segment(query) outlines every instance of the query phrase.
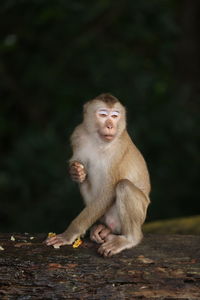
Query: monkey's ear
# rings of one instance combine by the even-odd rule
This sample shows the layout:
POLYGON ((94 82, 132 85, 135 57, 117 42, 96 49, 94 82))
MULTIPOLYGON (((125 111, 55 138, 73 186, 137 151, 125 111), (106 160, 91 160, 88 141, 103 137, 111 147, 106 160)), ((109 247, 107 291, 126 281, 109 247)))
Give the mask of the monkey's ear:
POLYGON ((83 113, 86 114, 87 112, 87 111, 90 101, 86 102, 83 106, 83 113))

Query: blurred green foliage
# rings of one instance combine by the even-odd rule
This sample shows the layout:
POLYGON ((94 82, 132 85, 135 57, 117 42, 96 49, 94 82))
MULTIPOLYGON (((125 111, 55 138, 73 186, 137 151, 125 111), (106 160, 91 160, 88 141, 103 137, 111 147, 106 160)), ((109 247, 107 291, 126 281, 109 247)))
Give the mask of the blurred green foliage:
POLYGON ((191 216, 193 217, 177 218, 168 220, 156 221, 144 224, 143 229, 144 233, 168 234, 181 234, 200 235, 200 216, 191 216))
POLYGON ((178 71, 175 72, 177 57, 177 44, 183 34, 181 26, 176 20, 180 7, 180 1, 165 0, 139 1, 125 0, 73 1, 57 0, 2 0, 0 7, 0 155, 0 196, 1 206, 0 211, 1 229, 8 231, 61 231, 82 208, 81 199, 76 185, 71 183, 67 175, 67 160, 70 156, 69 136, 73 129, 81 120, 81 109, 84 102, 103 92, 110 92, 120 99, 128 108, 128 131, 146 158, 150 171, 152 183, 152 204, 149 211, 149 220, 193 214, 199 213, 200 205, 198 201, 199 155, 197 148, 199 106, 196 104, 191 82, 183 82, 177 79, 178 71))

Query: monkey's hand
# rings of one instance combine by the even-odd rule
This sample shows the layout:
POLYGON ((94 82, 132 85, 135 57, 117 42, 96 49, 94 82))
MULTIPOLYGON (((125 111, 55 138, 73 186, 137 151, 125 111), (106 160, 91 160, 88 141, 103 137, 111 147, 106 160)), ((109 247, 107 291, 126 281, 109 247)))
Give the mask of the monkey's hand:
POLYGON ((97 242, 95 243, 100 243, 98 244, 104 243, 106 237, 111 233, 111 229, 110 229, 104 225, 102 224, 97 224, 99 225, 95 225, 91 228, 90 233, 90 238, 91 240, 97 242))
POLYGON ((66 236, 65 232, 61 234, 60 234, 50 237, 48 237, 45 241, 46 245, 48 246, 52 246, 56 248, 60 248, 58 247, 65 245, 69 245, 73 243, 74 242, 76 238, 72 236, 70 239, 66 236))
POLYGON ((85 168, 82 163, 78 162, 79 161, 75 161, 71 163, 70 166, 69 172, 71 177, 73 181, 81 183, 85 181, 87 174, 85 168))
POLYGON ((63 245, 71 245, 75 240, 81 236, 83 232, 82 231, 76 223, 76 222, 73 221, 65 231, 61 234, 56 235, 51 237, 47 237, 47 238, 45 241, 45 242, 48 246, 52 245, 54 248, 58 248, 63 245))

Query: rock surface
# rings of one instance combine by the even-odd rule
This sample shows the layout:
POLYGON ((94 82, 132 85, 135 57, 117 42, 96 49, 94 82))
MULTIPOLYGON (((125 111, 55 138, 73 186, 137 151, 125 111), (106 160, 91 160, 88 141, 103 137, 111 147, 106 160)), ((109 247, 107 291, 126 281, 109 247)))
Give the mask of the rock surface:
POLYGON ((56 249, 47 246, 42 243, 45 238, 44 234, 31 235, 29 234, 0 234, 0 299, 6 300, 19 299, 90 299, 102 300, 131 299, 200 299, 200 236, 166 235, 146 235, 140 245, 133 249, 125 251, 111 258, 106 259, 96 254, 97 246, 86 239, 79 248, 74 249, 72 246, 66 246, 56 249))

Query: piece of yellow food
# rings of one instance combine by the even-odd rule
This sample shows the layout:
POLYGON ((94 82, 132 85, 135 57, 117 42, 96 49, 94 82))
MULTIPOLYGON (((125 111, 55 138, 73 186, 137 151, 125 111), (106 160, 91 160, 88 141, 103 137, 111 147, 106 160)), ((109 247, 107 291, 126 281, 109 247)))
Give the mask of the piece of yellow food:
POLYGON ((56 233, 50 232, 48 234, 48 238, 56 236, 56 233))
POLYGON ((72 248, 77 248, 84 242, 79 238, 77 239, 76 239, 72 246, 74 247, 72 248))
POLYGON ((0 251, 3 251, 4 249, 1 245, 0 247, 0 251))

